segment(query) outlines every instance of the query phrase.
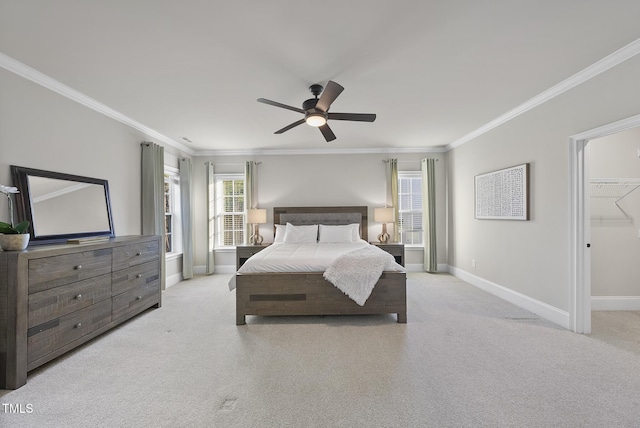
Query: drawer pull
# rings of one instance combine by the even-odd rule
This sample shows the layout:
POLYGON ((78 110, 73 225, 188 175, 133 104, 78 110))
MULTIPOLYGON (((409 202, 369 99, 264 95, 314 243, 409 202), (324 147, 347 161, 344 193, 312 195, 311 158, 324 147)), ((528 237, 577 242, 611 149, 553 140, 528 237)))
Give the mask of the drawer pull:
POLYGON ((142 274, 138 274, 137 273, 136 278, 141 278, 142 276, 142 274))
POLYGON ((81 322, 77 323, 74 327, 75 328, 80 328, 82 327, 82 323, 81 322))
POLYGON ((136 254, 137 256, 141 256, 143 254, 141 252, 137 252, 136 254))
POLYGON ((142 300, 142 296, 138 296, 137 295, 136 300, 142 300))
POLYGON ((78 265, 73 268, 76 270, 80 270, 82 269, 82 265, 78 265))
POLYGON ((82 297, 82 294, 79 294, 75 296, 76 301, 77 300, 82 299, 83 295, 82 297))

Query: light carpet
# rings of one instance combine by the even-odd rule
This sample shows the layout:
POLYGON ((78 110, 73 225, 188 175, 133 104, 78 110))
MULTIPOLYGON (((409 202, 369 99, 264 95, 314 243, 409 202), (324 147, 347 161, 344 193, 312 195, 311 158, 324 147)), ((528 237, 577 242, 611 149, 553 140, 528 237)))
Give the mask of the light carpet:
POLYGON ((175 285, 163 293, 163 308, 146 312, 127 323, 29 374, 27 385, 15 391, 0 391, 0 427, 465 427, 640 427, 640 353, 594 337, 572 333, 446 274, 409 273, 408 278, 408 324, 397 324, 394 316, 303 317, 247 317, 247 326, 235 326, 235 293, 228 290, 229 274, 200 277, 175 285), (7 405, 29 409, 23 413, 7 413, 7 405))

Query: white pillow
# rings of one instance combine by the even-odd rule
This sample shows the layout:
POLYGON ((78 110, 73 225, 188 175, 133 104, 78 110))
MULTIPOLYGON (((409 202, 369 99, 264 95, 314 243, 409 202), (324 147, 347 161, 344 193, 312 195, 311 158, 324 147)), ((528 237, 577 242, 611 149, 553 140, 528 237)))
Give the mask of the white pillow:
POLYGON ((313 243, 317 242, 318 230, 318 225, 307 225, 295 226, 290 223, 287 223, 285 232, 284 237, 284 243, 313 243))
POLYGON ((360 234, 360 226, 361 225, 358 223, 347 225, 350 226, 352 229, 352 241, 355 242, 359 241, 361 239, 360 234))
POLYGON ((319 242, 324 243, 342 243, 355 242, 360 239, 359 232, 359 224, 351 224, 349 225, 319 225, 319 242))
POLYGON ((284 238, 286 229, 286 225, 277 225, 279 224, 275 225, 275 232, 274 243, 280 243, 284 242, 284 238))

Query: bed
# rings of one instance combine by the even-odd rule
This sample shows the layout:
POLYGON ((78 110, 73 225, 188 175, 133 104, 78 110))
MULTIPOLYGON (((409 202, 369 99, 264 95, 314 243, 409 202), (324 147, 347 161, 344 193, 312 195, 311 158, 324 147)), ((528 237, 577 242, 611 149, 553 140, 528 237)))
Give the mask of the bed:
MULTIPOLYGON (((324 272, 255 272, 243 273, 241 268, 233 277, 236 294, 236 325, 246 324, 246 315, 275 316, 318 315, 397 314, 397 323, 407 323, 406 296, 406 270, 383 271, 363 306, 357 303, 324 278, 324 272)), ((354 207, 274 207, 274 226, 290 224, 300 226, 320 224, 325 225, 351 225, 357 222, 360 236, 365 242, 368 238, 368 209, 365 205, 354 207)))

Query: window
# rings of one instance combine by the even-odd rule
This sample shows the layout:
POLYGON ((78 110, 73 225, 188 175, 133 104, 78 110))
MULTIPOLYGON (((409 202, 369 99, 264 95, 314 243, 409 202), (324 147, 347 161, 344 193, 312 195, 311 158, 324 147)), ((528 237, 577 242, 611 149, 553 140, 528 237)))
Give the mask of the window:
POLYGON ((398 194, 399 206, 399 217, 398 222, 399 228, 400 242, 406 245, 422 245, 423 234, 422 215, 422 178, 420 172, 399 172, 398 177, 399 196, 398 194))
POLYGON ((182 225, 180 215, 181 210, 180 203, 180 183, 178 170, 170 167, 165 167, 164 182, 164 200, 165 222, 165 248, 166 254, 182 253, 182 225))
POLYGON ((241 245, 245 242, 245 217, 244 194, 244 175, 216 175, 216 206, 215 210, 216 214, 216 247, 229 247, 241 245))

